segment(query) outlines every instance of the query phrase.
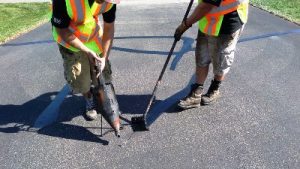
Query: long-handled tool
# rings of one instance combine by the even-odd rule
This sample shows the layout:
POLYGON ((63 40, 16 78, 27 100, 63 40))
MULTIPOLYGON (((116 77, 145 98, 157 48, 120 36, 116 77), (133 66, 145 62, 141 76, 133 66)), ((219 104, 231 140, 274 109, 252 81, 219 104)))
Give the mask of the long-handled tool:
MULTIPOLYGON (((151 106, 155 98, 156 93, 158 86, 160 83, 167 66, 172 55, 175 47, 179 39, 174 39, 174 41, 170 51, 164 65, 162 70, 157 81, 153 91, 149 102, 145 112, 143 115, 144 116, 136 117, 132 117, 131 122, 132 120, 132 124, 139 125, 142 130, 149 130, 149 126, 146 119, 147 115, 149 112, 151 106)), ((183 19, 183 21, 185 21, 190 11, 194 0, 191 0, 189 4, 183 19)))

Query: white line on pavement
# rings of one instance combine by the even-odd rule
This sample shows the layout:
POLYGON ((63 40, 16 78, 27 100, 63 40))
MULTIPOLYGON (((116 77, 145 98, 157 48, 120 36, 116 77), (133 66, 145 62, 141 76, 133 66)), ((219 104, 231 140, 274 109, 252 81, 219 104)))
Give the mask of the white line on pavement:
POLYGON ((33 128, 37 129, 37 130, 42 128, 56 121, 57 117, 58 117, 59 111, 60 106, 64 100, 64 99, 69 92, 70 90, 68 85, 65 85, 55 98, 39 116, 35 122, 35 123, 33 128))

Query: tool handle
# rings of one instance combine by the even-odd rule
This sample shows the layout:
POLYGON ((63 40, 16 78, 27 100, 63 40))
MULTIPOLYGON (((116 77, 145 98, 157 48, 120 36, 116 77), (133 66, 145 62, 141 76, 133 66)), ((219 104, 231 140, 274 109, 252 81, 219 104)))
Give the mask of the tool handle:
MULTIPOLYGON (((166 69, 170 59, 172 55, 177 42, 177 41, 175 38, 174 41, 172 45, 171 49, 166 60, 162 70, 157 81, 153 91, 152 94, 152 95, 149 102, 145 112, 143 116, 144 118, 145 124, 147 127, 146 121, 146 117, 149 111, 154 99, 156 94, 157 88, 160 83, 166 69)), ((183 18, 183 21, 186 20, 187 17, 190 11, 193 4, 193 1, 195 0, 191 0, 189 4, 185 14, 183 18)))
POLYGON ((158 86, 160 83, 164 73, 167 67, 169 61, 176 45, 177 41, 175 39, 172 46, 172 47, 166 60, 162 70, 158 79, 155 86, 151 96, 150 100, 146 109, 146 112, 144 114, 144 118, 146 118, 146 116, 149 111, 153 101, 155 97, 158 86))
POLYGON ((193 4, 194 0, 191 0, 189 4, 183 19, 183 21, 187 19, 185 18, 187 18, 193 4))

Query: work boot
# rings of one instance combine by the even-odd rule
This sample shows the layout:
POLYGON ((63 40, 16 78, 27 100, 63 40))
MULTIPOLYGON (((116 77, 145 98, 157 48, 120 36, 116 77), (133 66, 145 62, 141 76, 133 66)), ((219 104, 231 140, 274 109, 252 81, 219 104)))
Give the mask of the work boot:
POLYGON ((192 84, 190 93, 183 99, 178 103, 178 106, 183 109, 195 108, 200 106, 202 93, 203 91, 203 85, 193 84, 192 84))
POLYGON ((219 89, 221 82, 221 81, 212 80, 211 84, 206 94, 202 96, 202 99, 201 104, 204 105, 208 105, 214 102, 220 97, 220 93, 219 89))
POLYGON ((93 120, 97 119, 97 113, 95 109, 95 105, 93 99, 94 98, 89 98, 91 99, 86 99, 86 116, 89 120, 93 120))

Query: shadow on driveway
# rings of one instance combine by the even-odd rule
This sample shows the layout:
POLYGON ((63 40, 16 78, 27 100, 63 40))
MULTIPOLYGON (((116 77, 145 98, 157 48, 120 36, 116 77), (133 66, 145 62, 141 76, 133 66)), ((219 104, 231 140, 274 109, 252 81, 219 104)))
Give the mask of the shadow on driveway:
MULTIPOLYGON (((32 127, 42 111, 52 102, 51 98, 57 94, 57 92, 51 92, 42 95, 21 105, 0 105, 0 132, 5 133, 33 132, 35 131, 32 127)), ((58 121, 44 128, 37 131, 37 133, 51 136, 84 141, 95 142, 100 143, 104 145, 108 145, 108 141, 102 139, 95 135, 87 129, 81 126, 74 125, 70 124, 64 124, 63 122, 71 121, 74 117, 81 116, 84 109, 84 103, 82 98, 78 96, 72 95, 74 96, 65 98, 60 110, 58 121), (64 110, 70 107, 66 113, 64 110)))
MULTIPOLYGON (((81 116, 84 111, 84 104, 83 97, 74 96, 65 98, 60 108, 58 117, 55 123, 48 126, 38 131, 38 133, 55 137, 78 140, 95 142, 99 142, 105 145, 109 144, 108 142, 99 138, 84 127, 68 124, 64 124, 63 122, 71 121, 74 117, 81 116)), ((36 120, 43 111, 52 101, 51 96, 56 96, 58 92, 53 92, 44 94, 22 105, 0 105, 0 132, 9 133, 17 133, 20 131, 28 131, 33 127, 36 120)), ((149 95, 119 95, 117 97, 121 110, 123 114, 142 114, 144 113, 151 96, 149 95)), ((194 42, 194 39, 187 37, 183 37, 183 47, 177 52, 173 53, 175 56, 171 64, 171 70, 175 70, 177 64, 186 52, 193 50, 192 46, 194 42)), ((169 51, 152 51, 133 49, 117 47, 113 47, 112 50, 116 50, 124 52, 135 53, 141 53, 168 56, 169 51)), ((155 112, 151 124, 169 107, 171 106, 169 100, 161 101, 156 100, 155 105, 158 105, 159 111, 155 112)), ((0 46, 4 47, 16 47, 26 45, 47 44, 55 42, 52 40, 46 40, 44 41, 40 41, 16 43, 7 43, 0 46)), ((173 39, 173 36, 129 36, 127 37, 117 37, 114 39, 160 39, 162 38, 173 39)), ((174 97, 172 97, 171 101, 174 101, 174 97)), ((131 122, 127 120, 127 122, 131 122)))

